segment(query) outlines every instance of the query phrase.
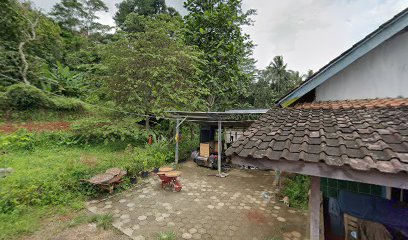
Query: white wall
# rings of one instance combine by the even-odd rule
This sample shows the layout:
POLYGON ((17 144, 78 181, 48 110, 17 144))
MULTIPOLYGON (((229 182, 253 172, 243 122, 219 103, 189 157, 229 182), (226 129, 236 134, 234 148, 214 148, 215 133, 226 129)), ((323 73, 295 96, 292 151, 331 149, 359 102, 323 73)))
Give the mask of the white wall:
POLYGON ((316 101, 340 100, 355 99, 389 98, 404 97, 408 97, 408 32, 406 32, 395 36, 380 45, 376 48, 335 75, 316 88, 316 101))

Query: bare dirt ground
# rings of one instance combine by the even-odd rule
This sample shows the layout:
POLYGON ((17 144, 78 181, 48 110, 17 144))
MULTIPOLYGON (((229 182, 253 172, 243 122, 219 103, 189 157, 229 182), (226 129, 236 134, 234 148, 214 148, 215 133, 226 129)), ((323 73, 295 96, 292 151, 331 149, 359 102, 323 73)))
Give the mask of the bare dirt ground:
POLYGON ((38 231, 31 235, 25 236, 21 239, 26 240, 92 240, 108 240, 112 239, 119 240, 129 240, 129 238, 118 230, 112 227, 108 228, 106 230, 100 227, 97 227, 95 223, 84 223, 71 227, 69 226, 69 222, 80 214, 93 214, 87 211, 82 211, 82 212, 69 215, 70 216, 59 216, 46 220, 43 227, 38 231))
POLYGON ((50 131, 69 130, 72 123, 68 122, 60 121, 62 122, 38 122, 16 123, 8 123, 0 124, 0 132, 9 133, 17 131, 17 130, 22 128, 32 132, 50 131))

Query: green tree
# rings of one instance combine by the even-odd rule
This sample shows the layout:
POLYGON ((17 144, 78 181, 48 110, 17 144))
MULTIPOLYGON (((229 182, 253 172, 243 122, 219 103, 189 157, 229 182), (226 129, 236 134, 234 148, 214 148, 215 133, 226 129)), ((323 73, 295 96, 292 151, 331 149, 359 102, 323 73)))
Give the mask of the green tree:
POLYGON ((274 86, 275 90, 279 96, 283 91, 281 90, 285 89, 289 79, 289 76, 287 72, 287 64, 283 62, 283 57, 281 56, 275 56, 271 64, 267 67, 266 71, 269 76, 271 80, 271 82, 274 86))
POLYGON ((256 81, 253 83, 252 90, 252 100, 255 107, 263 108, 267 108, 272 107, 275 101, 286 94, 291 90, 299 85, 303 80, 304 76, 297 71, 289 70, 287 69, 287 65, 284 61, 282 56, 276 56, 270 64, 264 69, 259 71, 256 77, 256 81))
POLYGON ((21 81, 26 84, 33 84, 38 85, 40 81, 40 73, 43 65, 45 65, 60 58, 61 39, 60 35, 61 31, 58 25, 53 22, 40 12, 32 8, 30 2, 19 2, 15 0, 8 0, 0 3, 0 10, 3 17, 1 18, 2 32, 0 39, 0 77, 7 85, 21 81))
MULTIPOLYGON (((130 30, 128 29, 124 29, 124 24, 127 19, 128 15, 132 13, 143 16, 149 16, 157 14, 168 14, 172 16, 179 16, 178 12, 173 8, 166 5, 165 0, 125 0, 116 5, 118 9, 114 17, 117 26, 125 30, 130 30)), ((141 31, 142 29, 138 29, 132 28, 131 31, 141 31)), ((140 23, 136 24, 140 27, 140 23)))
POLYGON ((111 28, 107 25, 103 25, 96 21, 100 18, 95 13, 102 11, 108 12, 108 8, 102 0, 63 0, 59 3, 55 4, 50 14, 54 19, 57 22, 66 29, 73 31, 77 31, 83 33, 87 36, 97 32, 105 32, 111 28))
POLYGON ((305 75, 305 77, 304 75, 305 79, 309 79, 314 73, 314 71, 310 69, 309 69, 305 75))
POLYGON ((43 77, 48 83, 43 85, 46 89, 50 89, 61 94, 80 97, 93 98, 91 95, 97 91, 100 84, 96 81, 92 81, 92 76, 100 61, 99 45, 103 45, 110 41, 113 35, 106 32, 111 27, 98 23, 97 13, 101 11, 107 11, 108 9, 102 0, 63 0, 54 6, 50 14, 62 27, 62 33, 64 48, 60 50, 63 56, 61 60, 52 64, 43 70, 43 77), (86 92, 92 94, 83 94, 86 92))
MULTIPOLYGON (((146 17, 142 19, 145 31, 134 33, 118 33, 116 41, 110 43, 103 48, 102 62, 104 79, 110 94, 118 108, 147 115, 152 114, 163 114, 164 110, 185 109, 196 109, 201 107, 200 97, 205 91, 198 80, 198 76, 200 72, 199 67, 202 63, 199 52, 195 49, 186 45, 181 32, 182 21, 178 18, 174 18, 167 15, 156 15, 152 17, 146 17)), ((145 126, 149 126, 148 117, 145 126)))
POLYGON ((256 80, 253 84, 252 88, 252 105, 256 108, 268 108, 272 106, 275 99, 274 93, 271 87, 270 80, 265 76, 263 71, 259 71, 257 77, 256 75, 256 80))
POLYGON ((251 24, 250 16, 256 12, 253 9, 245 12, 242 9, 242 0, 214 0, 210 1, 198 0, 188 0, 183 4, 189 13, 185 16, 186 27, 185 36, 188 44, 196 46, 204 52, 204 56, 208 63, 203 68, 203 73, 201 79, 210 91, 206 99, 208 110, 220 110, 238 105, 241 101, 242 96, 248 95, 248 87, 251 81, 251 75, 244 69, 247 67, 248 59, 252 52, 253 45, 248 36, 242 32, 242 26, 251 24))

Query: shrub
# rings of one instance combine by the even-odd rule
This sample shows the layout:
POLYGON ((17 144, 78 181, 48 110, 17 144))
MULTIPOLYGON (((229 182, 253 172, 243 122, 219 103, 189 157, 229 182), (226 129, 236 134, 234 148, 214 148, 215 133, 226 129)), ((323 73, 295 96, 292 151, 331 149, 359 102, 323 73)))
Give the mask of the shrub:
POLYGON ((33 134, 24 129, 19 129, 19 130, 11 134, 0 134, 0 150, 3 151, 7 151, 17 149, 25 149, 27 150, 32 148, 34 143, 33 134))
POLYGON ((135 119, 128 118, 115 120, 107 119, 92 118, 88 118, 76 122, 72 126, 76 138, 79 142, 90 143, 103 143, 107 144, 110 142, 123 142, 135 144, 146 143, 148 136, 148 132, 140 128, 135 119))
POLYGON ((78 99, 65 97, 53 97, 52 100, 53 104, 53 108, 54 110, 63 111, 84 111, 85 109, 84 103, 78 99))
POLYGON ((150 145, 148 143, 141 147, 135 147, 131 152, 132 158, 135 164, 140 164, 143 168, 143 170, 151 170, 155 168, 163 166, 166 162, 170 162, 174 159, 172 154, 173 152, 169 150, 169 146, 168 141, 164 138, 157 141, 150 145))
POLYGON ((8 108, 8 100, 7 96, 5 92, 1 92, 0 90, 0 110, 4 110, 8 108))
POLYGON ((39 147, 68 146, 75 145, 78 143, 71 132, 63 131, 41 132, 36 133, 30 132, 25 129, 19 129, 15 132, 6 134, 0 134, 0 150, 3 151, 33 150, 34 148, 39 147))
POLYGON ((289 197, 291 206, 300 208, 307 209, 308 203, 308 192, 310 188, 310 178, 311 177, 303 175, 295 174, 288 178, 287 182, 283 191, 284 195, 289 197))
POLYGON ((34 137, 33 138, 33 143, 34 147, 43 147, 64 146, 70 146, 78 144, 72 132, 66 131, 44 131, 46 132, 33 133, 34 137))
POLYGON ((14 84, 7 88, 6 95, 7 99, 7 103, 12 109, 21 110, 33 109, 42 108, 51 108, 53 105, 53 103, 47 95, 43 92, 37 88, 33 86, 24 84, 14 84))
POLYGON ((0 93, 0 108, 4 109, 9 108, 16 110, 25 110, 42 109, 46 109, 60 111, 83 111, 85 107, 83 102, 77 99, 73 98, 63 97, 48 95, 39 89, 33 86, 24 84, 14 84, 7 88, 5 93, 0 93))
MULTIPOLYGON (((179 145, 179 158, 182 160, 189 159, 193 150, 196 150, 199 145, 199 139, 197 135, 194 139, 187 138, 189 139, 183 138, 185 139, 181 141, 179 145)), ((174 156, 174 148, 171 149, 171 150, 174 156)))

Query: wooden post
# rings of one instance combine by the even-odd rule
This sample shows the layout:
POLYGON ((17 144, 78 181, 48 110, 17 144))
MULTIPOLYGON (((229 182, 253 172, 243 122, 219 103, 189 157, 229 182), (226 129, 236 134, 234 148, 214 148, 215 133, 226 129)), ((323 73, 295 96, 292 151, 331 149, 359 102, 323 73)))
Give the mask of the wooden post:
POLYGON ((218 173, 221 174, 221 156, 222 146, 221 148, 222 140, 221 126, 221 122, 219 119, 218 124, 218 173))
POLYGON ((319 240, 320 234, 320 229, 319 231, 320 225, 320 177, 312 176, 311 179, 311 184, 310 205, 309 203, 310 209, 309 208, 310 217, 310 239, 313 240, 319 240))
POLYGON ((180 120, 181 119, 177 118, 176 125, 176 139, 175 156, 175 164, 178 164, 179 158, 179 126, 180 120))

